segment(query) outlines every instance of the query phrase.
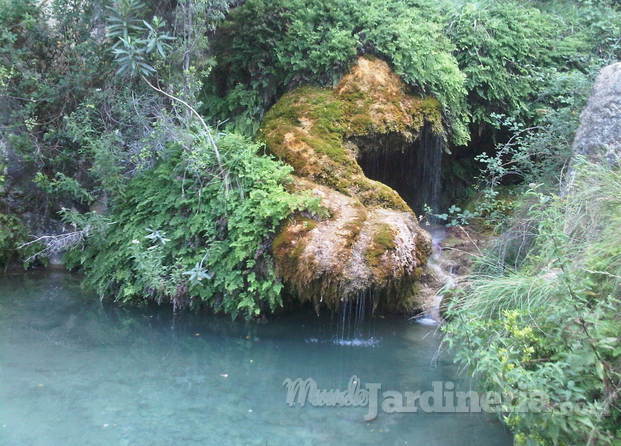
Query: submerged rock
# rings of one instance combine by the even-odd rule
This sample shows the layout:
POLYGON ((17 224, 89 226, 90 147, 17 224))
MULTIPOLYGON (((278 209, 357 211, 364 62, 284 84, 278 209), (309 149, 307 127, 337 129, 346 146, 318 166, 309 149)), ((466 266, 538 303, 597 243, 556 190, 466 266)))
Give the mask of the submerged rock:
POLYGON ((573 143, 573 150, 575 154, 583 155, 594 161, 604 161, 610 163, 618 163, 621 156, 621 63, 616 63, 603 68, 597 78, 587 105, 581 115, 580 124, 573 143))
POLYGON ((278 273, 290 291, 302 301, 312 301, 318 309, 322 304, 334 310, 344 301, 355 300, 362 296, 371 296, 374 308, 381 304, 387 310, 406 310, 418 306, 416 288, 425 264, 431 252, 431 237, 420 227, 414 212, 395 190, 366 176, 358 161, 363 153, 370 151, 385 152, 419 150, 423 134, 432 134, 439 142, 444 140, 441 107, 436 99, 408 94, 405 85, 384 61, 364 57, 359 59, 352 69, 334 89, 303 87, 284 95, 266 115, 261 131, 269 151, 295 168, 295 189, 307 191, 319 198, 327 216, 323 218, 299 215, 284 226, 273 242, 273 250, 278 273))

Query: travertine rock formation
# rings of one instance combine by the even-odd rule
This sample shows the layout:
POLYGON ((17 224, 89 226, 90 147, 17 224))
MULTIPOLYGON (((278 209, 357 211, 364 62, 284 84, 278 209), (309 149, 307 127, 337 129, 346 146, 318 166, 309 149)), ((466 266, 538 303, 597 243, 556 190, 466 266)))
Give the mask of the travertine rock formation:
POLYGON ((386 63, 378 59, 360 58, 351 70, 334 89, 303 87, 286 94, 266 115, 261 132, 269 150, 294 168, 296 189, 308 191, 319 199, 326 215, 322 217, 299 216, 284 226, 274 241, 273 248, 277 269, 291 293, 301 300, 335 309, 343 302, 370 296, 375 306, 403 310, 418 305, 416 295, 417 283, 431 250, 431 241, 428 233, 421 228, 415 214, 397 192, 384 184, 367 178, 358 162, 362 151, 417 150, 417 143, 425 132, 437 138, 444 139, 440 104, 433 98, 421 98, 408 93, 405 85, 386 63), (374 146, 373 140, 385 141, 374 146))

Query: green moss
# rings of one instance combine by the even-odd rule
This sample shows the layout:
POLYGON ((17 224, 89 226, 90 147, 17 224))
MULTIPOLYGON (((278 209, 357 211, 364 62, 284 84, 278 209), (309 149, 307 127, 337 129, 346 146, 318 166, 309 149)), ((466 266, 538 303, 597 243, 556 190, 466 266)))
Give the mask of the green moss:
MULTIPOLYGON (((412 211, 398 193, 386 185, 366 177, 356 159, 358 150, 375 150, 377 146, 397 148, 417 138, 427 123, 438 133, 443 133, 441 108, 438 100, 408 95, 403 84, 384 62, 377 60, 372 63, 363 60, 341 82, 334 90, 311 87, 303 87, 288 93, 266 114, 260 133, 272 153, 289 163, 301 179, 297 182, 301 188, 323 185, 355 199, 359 209, 338 231, 343 244, 339 252, 345 257, 353 247, 367 221, 367 209, 376 207, 408 212, 412 211), (363 149, 359 142, 364 137, 382 142, 363 149)), ((321 277, 316 277, 315 260, 304 255, 310 237, 306 236, 315 224, 299 217, 284 227, 273 243, 273 252, 277 262, 279 275, 301 299, 336 308, 342 296, 342 271, 327 270, 321 277)), ((372 239, 364 251, 365 262, 370 269, 377 293, 386 295, 384 300, 399 303, 403 297, 410 294, 413 277, 407 274, 396 279, 392 270, 383 265, 385 254, 396 248, 395 231, 389 224, 376 223, 372 229, 372 239)))
POLYGON ((356 187, 359 189, 357 195, 361 201, 365 206, 389 208, 405 212, 411 212, 411 210, 405 201, 400 196, 397 192, 382 183, 369 179, 365 177, 356 178, 356 187))
POLYGON ((381 265, 381 257, 385 252, 396 248, 395 233, 390 225, 383 223, 378 225, 374 234, 373 239, 365 254, 366 259, 370 267, 376 270, 378 270, 381 265))
POLYGON ((294 224, 288 226, 279 232, 273 241, 272 246, 272 252, 277 259, 281 275, 286 278, 291 276, 297 270, 300 259, 305 249, 305 245, 303 241, 305 233, 309 232, 317 226, 317 221, 304 217, 298 216, 295 220, 294 224))
MULTIPOLYGON (((342 193, 359 198, 365 206, 381 206, 403 211, 411 211, 407 205, 395 191, 380 183, 367 179, 357 162, 354 153, 345 146, 347 139, 356 136, 372 134, 379 135, 393 133, 400 134, 407 139, 415 139, 427 121, 436 133, 443 133, 441 105, 435 98, 427 97, 419 98, 406 94, 397 76, 387 71, 385 76, 389 85, 385 92, 365 86, 370 91, 365 91, 355 78, 344 78, 339 91, 314 87, 302 87, 284 95, 266 115, 260 133, 272 153, 292 166, 298 175, 335 189, 342 193)), ((389 70, 386 64, 381 65, 381 61, 377 61, 379 69, 389 70)))
POLYGON ((393 230, 390 225, 386 224, 381 224, 380 227, 375 234, 373 240, 374 246, 381 248, 384 251, 395 248, 396 244, 394 238, 395 235, 393 230))
POLYGON ((347 223, 343 228, 347 233, 345 240, 345 248, 351 248, 358 237, 365 222, 367 218, 367 213, 365 208, 361 203, 357 207, 358 212, 356 218, 347 223))
MULTIPOLYGON (((296 241, 299 236, 300 231, 296 232, 290 231, 281 231, 274 239, 272 243, 273 249, 275 251, 279 251, 282 249, 288 249, 292 243, 296 241)), ((301 232, 307 232, 313 229, 317 226, 317 222, 311 219, 302 217, 299 217, 295 219, 296 224, 302 226, 301 232)))
POLYGON ((345 166, 352 164, 351 158, 343 148, 341 138, 338 138, 333 135, 328 134, 324 135, 302 136, 300 139, 314 149, 314 151, 320 154, 325 155, 335 162, 343 164, 345 166))
POLYGON ((436 99, 432 97, 426 97, 421 99, 420 104, 419 115, 423 117, 425 121, 432 125, 432 130, 437 134, 443 134, 444 130, 443 126, 441 109, 442 110, 440 102, 436 99))
POLYGON ((343 115, 341 104, 332 94, 330 90, 321 89, 312 87, 303 87, 284 95, 281 99, 266 115, 261 131, 263 138, 272 152, 277 156, 291 164, 298 173, 306 176, 309 172, 304 172, 304 167, 309 164, 312 160, 305 159, 304 154, 299 152, 300 147, 291 147, 292 143, 304 146, 317 154, 324 155, 335 162, 346 165, 352 164, 343 147, 342 119, 343 115))

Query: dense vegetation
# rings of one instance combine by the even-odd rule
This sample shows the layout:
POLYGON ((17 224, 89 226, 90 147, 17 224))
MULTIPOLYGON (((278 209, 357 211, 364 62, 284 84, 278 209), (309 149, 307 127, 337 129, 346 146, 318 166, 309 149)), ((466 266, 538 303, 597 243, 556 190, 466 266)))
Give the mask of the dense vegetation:
POLYGON ((618 242, 621 225, 621 171, 579 159, 575 165, 575 177, 565 196, 543 191, 541 184, 533 185, 520 196, 519 210, 493 250, 481 257, 467 287, 452 298, 448 312, 451 321, 446 328, 448 343, 456 348, 458 361, 471 368, 486 388, 515 397, 514 401, 506 401, 502 409, 506 423, 515 431, 517 444, 614 444, 619 440, 621 415, 618 409, 619 391, 621 387, 621 349, 619 345, 621 296, 621 247, 618 242), (540 412, 519 411, 520 405, 534 395, 542 396, 540 412))
POLYGON ((570 161, 572 136, 596 71, 621 57, 621 14, 617 2, 581 0, 443 0, 435 2, 415 0, 192 0, 142 3, 137 0, 0 0, 0 264, 19 263, 29 266, 68 251, 67 263, 86 272, 86 281, 103 296, 126 302, 169 302, 176 306, 203 306, 235 316, 251 317, 276 310, 282 304, 281 283, 274 273, 270 245, 280 224, 296 212, 312 215, 318 204, 288 189, 290 168, 266 155, 255 134, 265 113, 283 94, 301 85, 331 86, 339 80, 360 53, 386 59, 414 93, 437 97, 452 150, 476 154, 482 169, 466 213, 453 209, 452 222, 482 218, 497 231, 498 243, 480 259, 465 291, 453 291, 446 336, 462 363, 476 371, 483 384, 494 390, 544 391, 549 395, 551 412, 506 415, 505 421, 515 431, 518 444, 619 444, 619 331, 621 198, 619 170, 576 159, 574 185, 560 195, 559 178, 570 161), (581 412, 559 413, 563 400, 584 403, 581 412), (481 154, 481 134, 495 150, 481 154))
POLYGON ((442 101, 455 144, 463 144, 469 140, 467 125, 494 124, 494 115, 503 114, 524 121, 532 120, 540 107, 550 102, 539 94, 547 85, 554 85, 563 74, 576 70, 583 73, 618 55, 621 30, 618 25, 619 12, 603 6, 587 8, 573 2, 565 2, 562 16, 551 10, 554 5, 524 2, 466 1, 421 2, 414 0, 322 0, 307 8, 304 1, 290 0, 269 1, 249 0, 244 7, 233 11, 218 31, 213 49, 218 62, 212 74, 213 82, 205 84, 205 112, 221 119, 231 119, 242 129, 250 127, 283 92, 301 84, 328 84, 336 82, 359 52, 374 54, 390 61, 397 73, 418 92, 432 94, 442 101))
POLYGON ((457 355, 457 361, 473 373, 484 387, 505 396, 500 412, 504 421, 515 433, 515 443, 519 445, 576 444, 617 444, 621 436, 618 404, 621 385, 621 351, 619 344, 621 300, 621 253, 617 236, 621 219, 621 171, 618 164, 602 165, 572 155, 571 146, 581 111, 590 92, 590 76, 574 70, 556 75, 556 83, 540 88, 540 97, 550 101, 545 113, 531 128, 523 121, 503 117, 498 124, 511 129, 511 139, 497 146, 493 154, 484 153, 476 157, 482 164, 478 197, 466 211, 447 215, 453 225, 479 218, 494 229, 497 237, 489 248, 480 254, 464 288, 446 291, 448 325, 444 327, 447 343, 457 355), (538 402, 538 411, 521 410, 533 398, 538 402))
POLYGON ((215 164, 212 152, 207 144, 195 141, 191 151, 175 150, 154 169, 141 173, 131 180, 125 191, 125 199, 115 207, 106 228, 92 235, 85 250, 74 249, 71 257, 78 264, 85 266, 88 284, 92 285, 102 297, 112 297, 121 302, 133 301, 140 302, 147 297, 158 301, 169 300, 175 308, 196 307, 206 302, 212 309, 236 316, 250 317, 275 310, 282 305, 280 291, 282 286, 275 276, 270 256, 270 241, 282 220, 293 212, 311 203, 302 196, 292 195, 284 189, 290 169, 267 157, 256 156, 260 147, 236 135, 224 135, 216 141, 221 151, 223 168, 228 171, 225 179, 208 167, 215 164))

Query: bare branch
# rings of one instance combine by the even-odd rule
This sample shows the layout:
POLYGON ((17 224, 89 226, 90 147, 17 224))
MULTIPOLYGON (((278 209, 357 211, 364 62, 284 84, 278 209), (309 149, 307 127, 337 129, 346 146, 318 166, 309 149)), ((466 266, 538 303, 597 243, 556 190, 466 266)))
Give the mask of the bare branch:
POLYGON ((26 259, 26 264, 39 257, 49 257, 58 254, 74 247, 83 242, 90 233, 92 228, 89 224, 84 229, 76 231, 55 235, 49 235, 41 236, 29 242, 22 244, 17 248, 20 249, 39 243, 43 244, 44 248, 26 259))
POLYGON ((153 85, 145 76, 140 76, 152 89, 185 106, 199 121, 203 127, 208 141, 214 151, 219 167, 223 174, 223 178, 225 186, 225 192, 229 192, 229 186, 228 171, 223 166, 219 150, 215 141, 212 135, 211 130, 202 117, 191 105, 182 99, 175 96, 153 85))

